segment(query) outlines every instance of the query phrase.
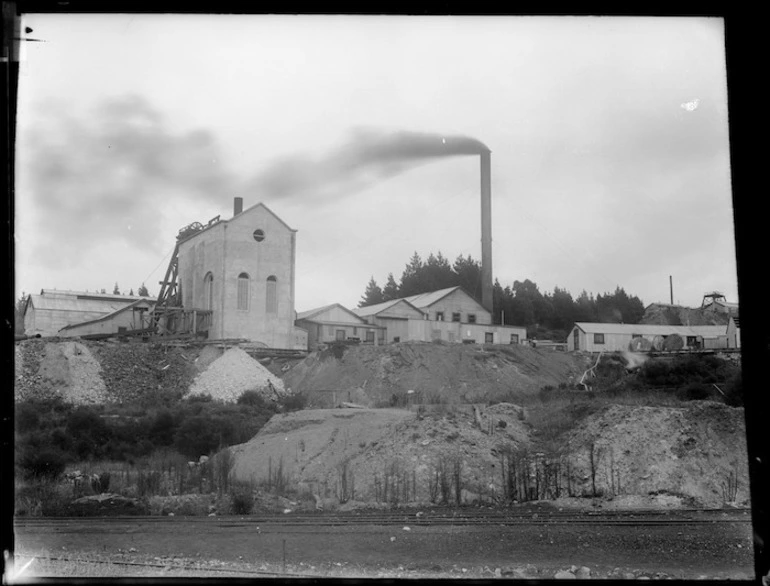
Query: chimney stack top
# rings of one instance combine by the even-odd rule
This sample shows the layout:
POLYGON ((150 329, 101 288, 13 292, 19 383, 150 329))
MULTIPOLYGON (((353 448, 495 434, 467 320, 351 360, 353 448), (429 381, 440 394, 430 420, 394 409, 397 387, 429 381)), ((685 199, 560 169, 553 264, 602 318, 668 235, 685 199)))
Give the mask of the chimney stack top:
POLYGON ((235 197, 234 200, 234 211, 233 216, 237 216, 239 214, 243 211, 243 198, 241 197, 235 197))

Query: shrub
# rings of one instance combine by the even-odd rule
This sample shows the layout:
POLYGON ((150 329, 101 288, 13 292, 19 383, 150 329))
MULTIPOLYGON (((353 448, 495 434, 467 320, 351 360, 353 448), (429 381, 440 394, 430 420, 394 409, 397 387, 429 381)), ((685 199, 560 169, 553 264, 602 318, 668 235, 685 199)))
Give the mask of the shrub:
POLYGON ((694 382, 689 384, 681 390, 678 394, 681 399, 689 401, 696 400, 707 400, 711 395, 711 390, 708 385, 701 383, 694 382))
POLYGON ((201 415, 196 415, 185 420, 179 427, 174 436, 174 445, 179 452, 189 457, 196 458, 201 455, 207 454, 219 447, 229 443, 234 433, 232 422, 224 418, 201 415))
POLYGON ((30 478, 53 480, 57 479, 64 471, 66 467, 66 457, 64 453, 57 449, 48 447, 39 451, 37 450, 29 449, 19 457, 19 465, 25 477, 30 478))
POLYGON ((724 389, 725 397, 725 403, 731 406, 736 407, 744 405, 742 383, 742 373, 739 371, 730 379, 724 389))
POLYGON ((164 409, 157 412, 149 428, 149 433, 150 439, 154 444, 162 446, 169 446, 173 444, 176 425, 173 416, 169 410, 164 409))
POLYGON ((267 407, 266 402, 261 393, 256 390, 246 390, 237 399, 237 405, 246 405, 263 409, 267 407))
POLYGON ((280 399, 280 403, 283 410, 287 412, 296 411, 304 409, 307 403, 307 396, 303 393, 299 392, 286 395, 280 399))
POLYGON ((232 486, 230 494, 231 498, 231 507, 233 514, 244 515, 250 514, 254 505, 253 490, 251 485, 247 483, 237 483, 232 486))
POLYGON ((96 411, 88 407, 79 407, 70 414, 66 427, 67 433, 71 436, 78 456, 83 459, 93 456, 98 457, 102 456, 104 452, 104 447, 111 438, 112 430, 99 416, 96 411))

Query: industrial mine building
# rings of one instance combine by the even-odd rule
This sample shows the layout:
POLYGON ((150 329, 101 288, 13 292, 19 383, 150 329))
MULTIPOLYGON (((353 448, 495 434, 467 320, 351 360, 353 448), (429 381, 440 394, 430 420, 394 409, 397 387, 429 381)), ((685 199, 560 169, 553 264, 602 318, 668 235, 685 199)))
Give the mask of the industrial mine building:
POLYGON ((230 220, 216 221, 180 240, 178 247, 178 294, 187 315, 194 312, 206 317, 203 323, 209 339, 244 339, 268 348, 285 349, 307 349, 307 332, 294 326, 296 232, 261 202, 243 211, 241 198, 235 198, 233 216, 230 220))

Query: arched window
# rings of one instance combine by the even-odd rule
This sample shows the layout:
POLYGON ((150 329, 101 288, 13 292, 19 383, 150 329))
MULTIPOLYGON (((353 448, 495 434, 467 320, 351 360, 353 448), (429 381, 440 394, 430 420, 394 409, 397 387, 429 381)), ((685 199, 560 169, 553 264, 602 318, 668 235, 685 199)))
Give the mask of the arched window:
POLYGON ((213 274, 209 271, 204 278, 204 301, 205 309, 209 310, 213 310, 213 274))
POLYGON ((238 276, 237 293, 237 309, 247 311, 249 308, 249 287, 250 281, 248 273, 242 273, 238 276))
POLYGON ((276 277, 271 275, 266 279, 266 313, 273 313, 277 312, 277 281, 276 277))

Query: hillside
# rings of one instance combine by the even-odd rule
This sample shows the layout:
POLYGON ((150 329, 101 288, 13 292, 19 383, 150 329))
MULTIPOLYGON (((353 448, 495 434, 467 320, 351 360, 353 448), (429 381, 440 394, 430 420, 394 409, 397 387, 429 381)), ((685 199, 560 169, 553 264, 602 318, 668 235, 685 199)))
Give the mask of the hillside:
POLYGON ((509 400, 513 397, 531 396, 543 387, 575 383, 590 365, 585 357, 519 345, 503 346, 486 346, 428 343, 403 343, 378 347, 370 346, 343 346, 312 354, 288 371, 283 378, 285 385, 293 390, 308 393, 310 407, 334 407, 344 400, 370 407, 406 405, 408 391, 415 391, 410 401, 427 404, 450 403, 468 403, 509 400))
POLYGON ((708 506, 718 507, 728 503, 748 503, 748 463, 742 410, 710 402, 693 402, 680 408, 613 405, 575 420, 575 426, 555 435, 559 449, 550 453, 542 451, 543 443, 537 439, 531 411, 504 402, 480 410, 480 426, 471 407, 423 413, 396 409, 316 409, 275 416, 251 441, 231 448, 234 476, 241 481, 249 481, 266 490, 280 486, 309 501, 310 494, 327 508, 380 504, 458 502, 467 503, 501 503, 517 500, 557 499, 562 507, 583 503, 578 497, 604 497, 606 507, 708 506))

